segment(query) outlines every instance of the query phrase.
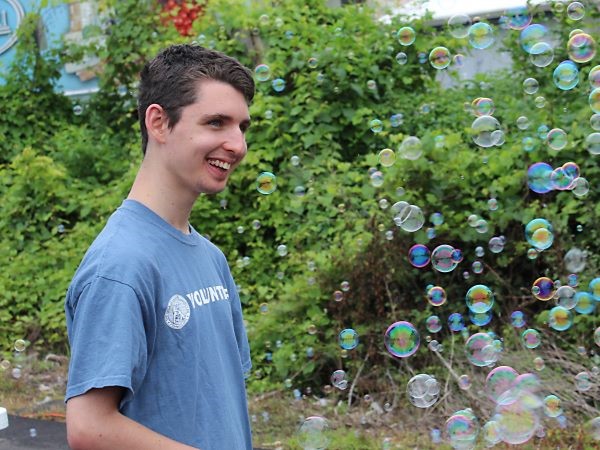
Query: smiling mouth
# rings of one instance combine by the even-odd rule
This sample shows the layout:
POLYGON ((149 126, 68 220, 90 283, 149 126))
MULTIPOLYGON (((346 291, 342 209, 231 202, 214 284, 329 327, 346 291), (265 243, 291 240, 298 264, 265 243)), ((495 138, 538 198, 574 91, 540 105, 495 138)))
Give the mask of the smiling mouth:
POLYGON ((229 170, 231 166, 231 164, 227 162, 215 159, 208 159, 207 162, 211 165, 225 171, 229 170))

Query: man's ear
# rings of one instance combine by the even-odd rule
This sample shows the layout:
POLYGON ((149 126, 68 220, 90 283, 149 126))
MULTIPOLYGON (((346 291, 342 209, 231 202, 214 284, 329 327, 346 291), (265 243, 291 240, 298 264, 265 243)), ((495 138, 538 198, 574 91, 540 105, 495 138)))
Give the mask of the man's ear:
POLYGON ((153 139, 159 143, 164 143, 168 129, 168 118, 164 109, 158 104, 150 104, 146 110, 145 117, 145 123, 148 133, 149 139, 153 139))

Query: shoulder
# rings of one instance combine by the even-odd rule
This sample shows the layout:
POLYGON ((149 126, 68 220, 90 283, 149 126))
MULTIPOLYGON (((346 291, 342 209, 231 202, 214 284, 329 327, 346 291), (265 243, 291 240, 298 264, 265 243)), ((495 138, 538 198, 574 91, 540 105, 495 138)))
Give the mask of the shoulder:
POLYGON ((73 278, 70 289, 75 293, 80 291, 98 277, 110 279, 134 286, 142 280, 157 276, 158 270, 156 256, 156 252, 152 245, 152 240, 147 231, 137 229, 131 219, 117 210, 110 218, 106 225, 93 242, 85 254, 73 278))

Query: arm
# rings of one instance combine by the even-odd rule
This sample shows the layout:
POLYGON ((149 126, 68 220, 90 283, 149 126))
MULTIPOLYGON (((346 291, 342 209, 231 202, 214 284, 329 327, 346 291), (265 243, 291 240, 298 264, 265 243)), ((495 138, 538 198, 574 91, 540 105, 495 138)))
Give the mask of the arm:
POLYGON ((123 415, 117 410, 124 388, 118 387, 108 387, 100 389, 93 389, 82 395, 68 399, 66 416, 68 445, 74 450, 112 450, 116 449, 141 450, 159 449, 164 450, 195 450, 193 447, 174 441, 146 427, 123 415))

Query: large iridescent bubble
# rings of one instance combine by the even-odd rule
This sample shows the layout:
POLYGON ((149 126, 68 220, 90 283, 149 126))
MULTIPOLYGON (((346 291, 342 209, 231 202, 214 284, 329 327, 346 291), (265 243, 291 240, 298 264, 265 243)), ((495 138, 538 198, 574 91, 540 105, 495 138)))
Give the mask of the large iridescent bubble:
POLYGON ((467 307, 475 313, 484 313, 490 310, 494 304, 494 295, 490 288, 484 285, 480 284, 471 287, 467 292, 465 299, 467 307))
POLYGON ((556 306, 550 310, 548 318, 548 325, 555 330, 560 331, 566 330, 572 326, 573 320, 573 315, 571 311, 561 306, 556 306))
POLYGON ((485 391, 489 398, 495 402, 497 402, 501 395, 511 389, 518 375, 517 371, 511 367, 507 366, 500 366, 493 369, 488 375, 485 382, 485 391))
POLYGON ((571 60, 577 63, 586 63, 593 59, 596 54, 596 43, 593 37, 586 33, 579 33, 572 36, 567 43, 567 51, 571 60))
POLYGON ((553 81, 556 87, 562 90, 570 90, 574 88, 579 82, 579 70, 576 65, 573 61, 568 60, 560 63, 555 69, 553 73, 553 81))
POLYGON ((519 39, 521 46, 525 52, 530 53, 534 45, 538 43, 547 41, 548 28, 543 25, 539 24, 532 24, 521 30, 519 39))
POLYGON ((552 166, 544 162, 538 162, 529 166, 527 174, 528 176, 528 187, 534 192, 542 194, 552 191, 551 175, 553 170, 552 166))
POLYGON ((432 251, 431 255, 431 259, 432 267, 439 272, 445 273, 450 272, 455 269, 458 263, 453 255, 455 250, 451 245, 446 244, 442 244, 437 247, 432 251))
POLYGON ((469 42, 471 46, 477 49, 485 49, 491 46, 494 42, 494 32, 492 27, 488 24, 484 22, 479 22, 474 24, 469 28, 468 35, 469 42))
POLYGON ((389 353, 393 356, 403 358, 411 356, 418 350, 420 342, 419 334, 414 326, 409 322, 403 321, 399 321, 390 325, 385 332, 384 339, 385 345, 389 353))
POLYGON ((468 360, 474 365, 480 367, 487 366, 497 361, 498 357, 498 353, 493 343, 493 338, 487 333, 482 332, 471 335, 465 344, 465 352, 468 360))
POLYGON ((429 263, 431 259, 431 253, 429 249, 425 245, 421 244, 415 244, 409 249, 408 254, 408 259, 410 263, 413 267, 420 268, 426 267, 429 263))

